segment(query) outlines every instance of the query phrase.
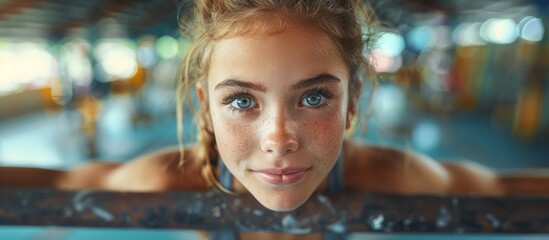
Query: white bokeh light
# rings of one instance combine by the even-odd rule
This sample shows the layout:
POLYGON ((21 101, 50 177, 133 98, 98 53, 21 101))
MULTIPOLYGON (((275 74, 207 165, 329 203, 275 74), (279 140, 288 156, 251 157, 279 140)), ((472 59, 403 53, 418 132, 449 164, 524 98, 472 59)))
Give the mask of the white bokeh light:
POLYGON ((73 83, 78 86, 86 86, 90 85, 93 79, 93 74, 91 66, 91 62, 88 56, 89 51, 90 47, 89 43, 85 40, 79 39, 74 39, 63 44, 60 48, 60 57, 64 64, 67 75, 72 82, 73 83))
POLYGON ((52 55, 43 48, 33 47, 22 51, 18 56, 19 60, 16 66, 16 73, 21 77, 20 81, 32 86, 39 87, 48 85, 50 80, 56 72, 55 69, 55 65, 56 61, 52 55))
POLYGON ((481 25, 480 32, 480 36, 486 41, 491 42, 497 44, 506 44, 513 43, 518 37, 517 31, 516 26, 517 28, 517 23, 511 19, 493 18, 489 19, 481 25))
POLYGON ((382 52, 386 55, 393 57, 394 56, 400 55, 404 49, 405 45, 404 39, 403 38, 400 34, 392 32, 383 32, 379 38, 376 42, 374 49, 376 49, 381 52, 382 52))
POLYGON ((476 46, 485 45, 486 41, 481 38, 480 33, 480 28, 482 23, 478 22, 473 23, 463 23, 458 26, 453 33, 453 39, 456 44, 460 46, 476 46))
POLYGON ((14 91, 22 84, 18 81, 13 80, 15 76, 14 71, 14 63, 15 55, 9 49, 7 45, 4 49, 3 45, 0 49, 0 94, 7 93, 14 91))
POLYGON ((111 76, 113 80, 116 79, 126 79, 131 77, 136 74, 137 68, 136 51, 127 44, 121 41, 114 41, 112 42, 104 42, 99 44, 95 52, 96 56, 99 61, 101 66, 105 72, 107 74, 111 76))
POLYGON ((536 18, 529 16, 523 19, 519 25, 520 27, 520 37, 525 40, 535 42, 541 41, 543 37, 544 33, 544 28, 542 20, 540 18, 536 18))
POLYGON ((8 93, 22 88, 29 89, 33 89, 48 86, 51 80, 57 76, 58 71, 57 66, 57 60, 46 49, 47 45, 39 42, 19 42, 15 41, 11 42, 4 42, 0 47, 0 93, 8 93))

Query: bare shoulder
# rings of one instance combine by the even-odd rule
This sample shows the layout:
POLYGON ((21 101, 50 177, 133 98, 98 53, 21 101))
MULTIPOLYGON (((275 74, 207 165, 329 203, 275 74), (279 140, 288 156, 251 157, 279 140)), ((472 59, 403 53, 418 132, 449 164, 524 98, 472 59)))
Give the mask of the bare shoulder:
POLYGON ((132 161, 122 165, 112 172, 106 180, 106 188, 113 190, 136 191, 153 191, 176 190, 193 190, 197 191, 207 189, 206 184, 201 175, 202 162, 193 155, 193 147, 185 148, 184 157, 182 161, 180 152, 178 148, 173 148, 161 150, 144 155, 132 161))
POLYGON ((345 166, 346 176, 346 185, 353 191, 373 191, 397 193, 442 193, 446 192, 449 184, 449 175, 445 168, 440 164, 427 156, 408 150, 377 146, 368 145, 364 143, 350 141, 346 141, 345 145, 346 153, 346 162, 345 166))
POLYGON ((472 161, 466 160, 464 161, 448 161, 442 163, 445 168, 448 172, 452 180, 448 190, 448 192, 458 194, 471 194, 494 195, 500 195, 504 193, 499 176, 492 170, 482 165, 472 161))
POLYGON ((485 167, 472 161, 436 161, 429 157, 410 150, 404 150, 400 149, 367 145, 363 143, 351 142, 346 142, 346 168, 350 188, 360 191, 375 191, 399 193, 436 193, 466 194, 498 195, 502 193, 502 188, 497 174, 485 167))

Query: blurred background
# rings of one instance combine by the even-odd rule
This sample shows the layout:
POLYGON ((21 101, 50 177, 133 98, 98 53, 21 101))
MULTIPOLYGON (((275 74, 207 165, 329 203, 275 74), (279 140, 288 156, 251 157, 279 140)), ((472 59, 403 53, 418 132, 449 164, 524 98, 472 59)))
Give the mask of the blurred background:
MULTIPOLYGON (((102 160, 123 162, 150 151, 177 145, 175 106, 176 74, 181 57, 189 43, 178 36, 178 9, 183 0, 0 0, 0 166, 27 166, 62 169, 74 167, 90 161, 102 160)), ((460 161, 466 159, 473 160, 500 171, 549 167, 549 75, 548 0, 371 0, 372 5, 384 24, 383 33, 372 52, 367 55, 374 63, 381 78, 373 96, 371 88, 365 88, 362 118, 354 137, 369 143, 415 150, 442 160, 460 161)), ((198 238, 193 232, 169 231, 24 227, 0 227, 1 239, 187 239, 198 238)), ((360 234, 350 239, 401 239, 403 236, 360 234)), ((543 239, 539 236, 497 236, 497 239, 543 239)), ((405 239, 438 239, 442 236, 412 235, 405 239)), ((184 143, 194 142, 194 134, 185 134, 184 143)), ((490 239, 496 236, 468 236, 468 239, 490 239)), ((187 118, 183 125, 192 129, 192 119, 187 118)), ((449 239, 461 239, 461 236, 443 236, 449 239)))
MULTIPOLYGON (((69 168, 89 161, 102 160, 123 162, 150 151, 177 145, 175 106, 176 77, 180 60, 190 42, 179 37, 178 15, 187 9, 180 7, 182 0, 108 0, 86 1, 62 0, 0 0, 0 165, 69 168)), ((548 0, 443 0, 376 0, 371 3, 383 23, 383 32, 373 51, 367 55, 374 63, 380 79, 371 101, 372 88, 365 88, 362 117, 367 127, 358 127, 354 137, 376 145, 393 146, 419 151, 441 160, 473 160, 502 171, 517 168, 549 167, 549 79, 548 0)), ((183 136, 186 143, 194 142, 194 133, 183 136)), ((189 127, 193 123, 189 117, 184 124, 189 127)))

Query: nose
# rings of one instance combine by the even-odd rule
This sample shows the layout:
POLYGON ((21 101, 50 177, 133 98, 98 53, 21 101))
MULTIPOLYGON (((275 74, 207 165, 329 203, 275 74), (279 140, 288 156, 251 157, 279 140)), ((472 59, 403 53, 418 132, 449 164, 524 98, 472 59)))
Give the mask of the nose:
POLYGON ((278 156, 297 151, 299 146, 298 138, 293 126, 293 121, 288 116, 289 114, 283 110, 278 110, 273 114, 268 117, 264 120, 264 123, 259 130, 260 132, 262 128, 265 132, 262 139, 261 144, 261 151, 278 156))

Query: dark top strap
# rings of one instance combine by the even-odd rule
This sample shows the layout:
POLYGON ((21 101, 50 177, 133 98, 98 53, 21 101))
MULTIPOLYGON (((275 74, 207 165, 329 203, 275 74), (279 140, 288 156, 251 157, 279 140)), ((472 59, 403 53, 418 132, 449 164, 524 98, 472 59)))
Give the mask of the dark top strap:
POLYGON ((233 176, 228 169, 224 164, 222 159, 220 157, 218 160, 218 179, 221 185, 228 190, 234 191, 232 182, 233 180, 233 176))
MULTIPOLYGON (((233 176, 228 169, 224 164, 220 157, 218 160, 218 178, 219 182, 222 186, 228 190, 233 191, 233 186, 232 182, 233 180, 233 176)), ((211 240, 238 240, 239 238, 237 232, 229 229, 216 229, 218 230, 208 232, 208 238, 211 240)))
POLYGON ((331 170, 328 176, 328 192, 332 194, 336 194, 343 193, 344 191, 344 184, 343 169, 344 163, 343 165, 344 157, 344 152, 343 147, 334 166, 331 170))

